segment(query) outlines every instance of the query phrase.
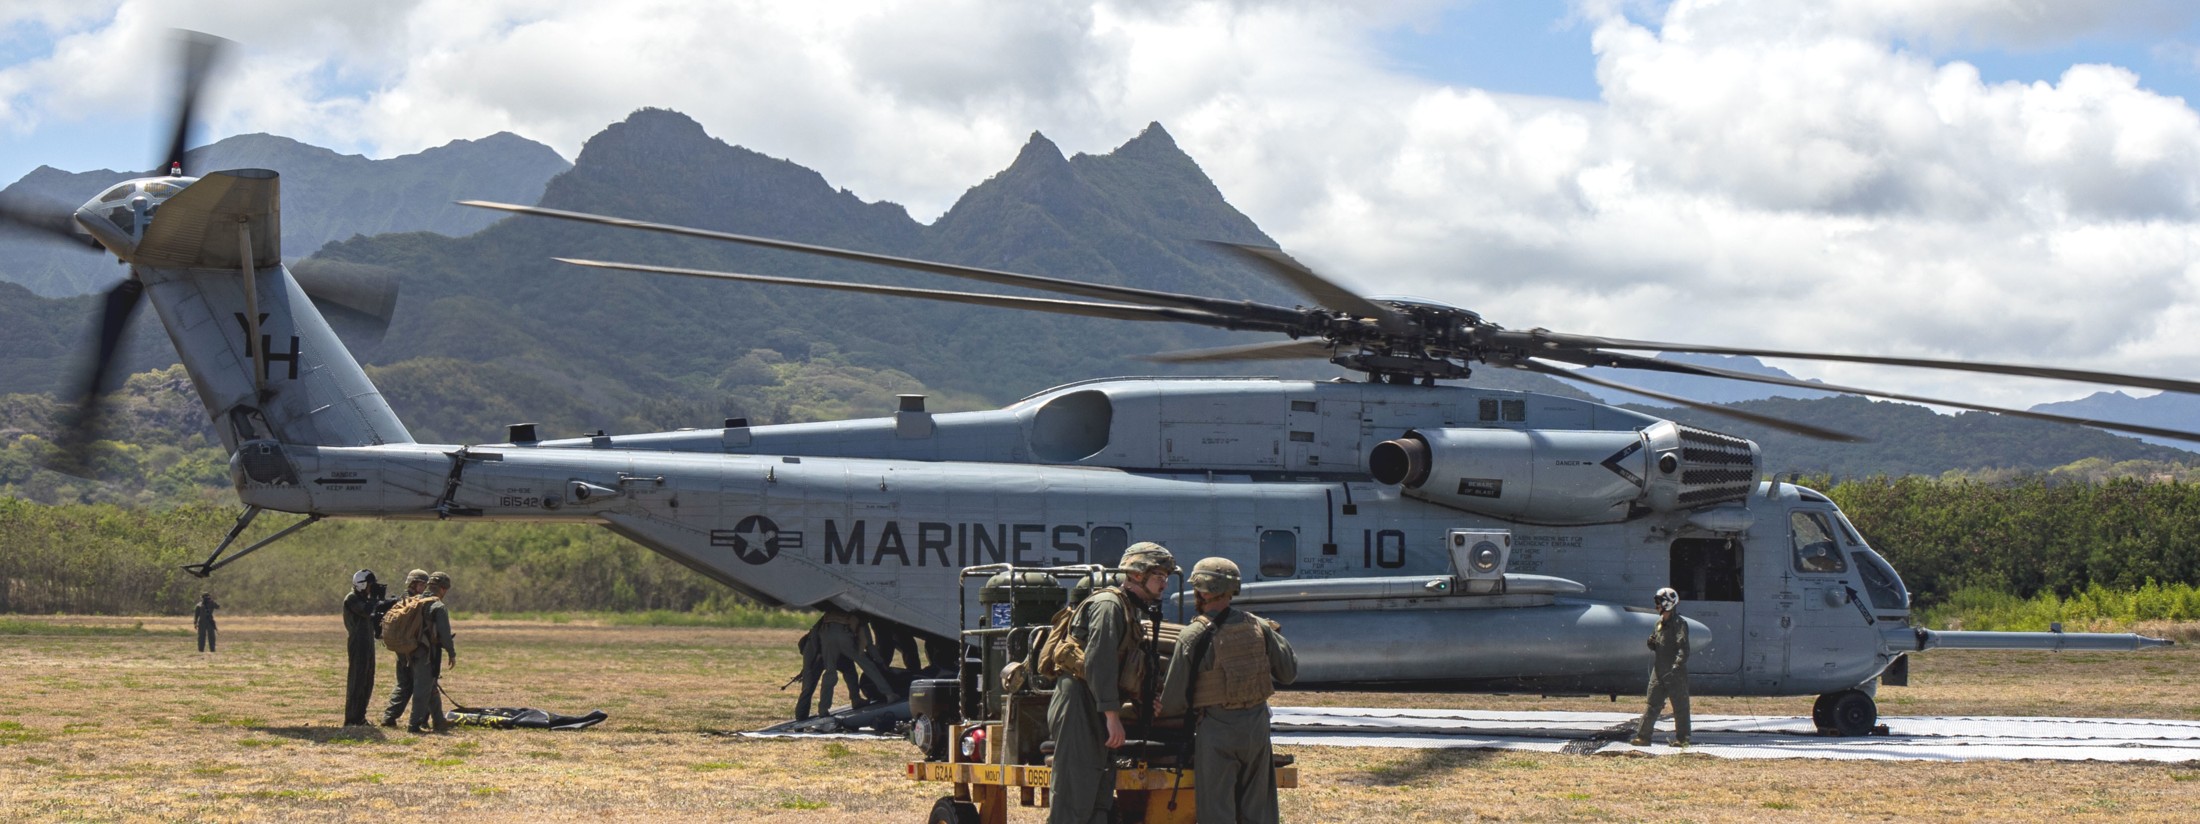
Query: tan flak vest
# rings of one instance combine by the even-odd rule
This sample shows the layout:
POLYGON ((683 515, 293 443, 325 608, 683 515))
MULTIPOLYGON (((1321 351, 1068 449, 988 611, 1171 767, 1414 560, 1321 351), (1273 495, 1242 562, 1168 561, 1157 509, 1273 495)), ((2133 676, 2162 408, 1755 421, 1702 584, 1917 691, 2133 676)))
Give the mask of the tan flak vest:
POLYGON ((1209 636, 1206 660, 1213 663, 1194 674, 1190 706, 1195 709, 1218 707, 1226 709, 1243 709, 1263 704, 1275 692, 1271 664, 1268 654, 1266 634, 1270 629, 1268 622, 1250 613, 1234 610, 1244 616, 1215 627, 1206 614, 1194 619, 1207 625, 1209 636))

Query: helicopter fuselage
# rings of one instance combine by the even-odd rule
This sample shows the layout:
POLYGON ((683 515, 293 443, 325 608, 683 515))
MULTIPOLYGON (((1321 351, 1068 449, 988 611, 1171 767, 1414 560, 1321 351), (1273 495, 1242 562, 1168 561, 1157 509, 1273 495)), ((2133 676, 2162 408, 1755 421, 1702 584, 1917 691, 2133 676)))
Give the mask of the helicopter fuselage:
MULTIPOLYGON (((1375 445, 1415 430, 1487 429, 1541 436, 1600 433, 1628 443, 1657 418, 1586 401, 1502 390, 1283 380, 1143 378, 1088 382, 1053 389, 1000 410, 934 415, 913 407, 890 418, 467 446, 391 445, 340 448, 246 443, 280 453, 282 473, 236 465, 244 501, 271 509, 336 516, 572 521, 600 524, 768 604, 835 604, 945 636, 983 617, 957 615, 957 573, 963 566, 1112 564, 1130 541, 1156 540, 1189 559, 1219 554, 1239 563, 1253 592, 1292 582, 1443 578, 1456 572, 1446 537, 1460 530, 1509 533, 1511 551, 1503 573, 1576 582, 1556 592, 1446 593, 1268 600, 1248 607, 1285 622, 1301 658, 1301 684, 1601 693, 1640 691, 1645 675, 1651 593, 1674 585, 1699 633, 1692 677, 1705 694, 1818 694, 1870 681, 1900 652, 1882 641, 1882 630, 1904 625, 1908 608, 1898 580, 1822 495, 1787 484, 1765 484, 1737 500, 1667 512, 1586 507, 1575 524, 1531 524, 1434 503, 1369 476, 1365 456, 1375 445), (1798 558, 1794 523, 1833 544, 1831 560, 1798 558)), ((1600 484, 1626 483, 1619 472, 1560 456, 1600 484)), ((1513 487, 1511 495, 1562 493, 1513 487)))

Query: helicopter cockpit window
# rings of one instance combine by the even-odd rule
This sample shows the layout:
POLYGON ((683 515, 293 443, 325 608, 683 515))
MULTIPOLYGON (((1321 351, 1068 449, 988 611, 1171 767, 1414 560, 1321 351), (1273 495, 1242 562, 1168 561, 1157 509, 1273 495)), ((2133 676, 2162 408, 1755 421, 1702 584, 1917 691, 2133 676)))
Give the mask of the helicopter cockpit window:
POLYGON ((1852 525, 1845 516, 1836 514, 1832 521, 1838 527, 1842 536, 1847 544, 1854 547, 1862 547, 1866 545, 1852 525))
POLYGON ((1261 578, 1288 578, 1295 575, 1297 562, 1296 533, 1288 530, 1266 530, 1261 533, 1259 545, 1259 565, 1261 578))
POLYGON ((1791 513, 1791 529, 1796 569, 1803 572, 1822 573, 1838 573, 1847 571, 1847 562, 1838 549, 1834 531, 1824 513, 1811 511, 1796 511, 1791 513))
POLYGON ((109 203, 123 200, 135 191, 136 187, 134 183, 122 183, 108 190, 99 196, 98 202, 109 203))
POLYGON ((1859 551, 1853 553, 1866 591, 1875 610, 1906 610, 1909 605, 1909 596, 1905 587, 1890 565, 1874 552, 1859 551))
POLYGON ((1100 526, 1090 529, 1091 545, 1090 563, 1113 567, 1120 562, 1122 555, 1128 544, 1128 534, 1126 528, 1111 526, 1100 526))

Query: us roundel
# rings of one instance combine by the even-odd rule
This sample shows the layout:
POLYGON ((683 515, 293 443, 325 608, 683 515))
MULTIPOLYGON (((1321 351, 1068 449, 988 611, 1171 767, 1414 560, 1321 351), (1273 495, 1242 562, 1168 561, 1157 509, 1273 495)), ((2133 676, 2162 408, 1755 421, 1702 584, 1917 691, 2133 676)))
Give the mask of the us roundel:
POLYGON ((751 515, 740 521, 734 529, 732 551, 742 560, 753 565, 760 565, 769 562, 778 554, 780 547, 778 526, 770 519, 760 515, 751 515))

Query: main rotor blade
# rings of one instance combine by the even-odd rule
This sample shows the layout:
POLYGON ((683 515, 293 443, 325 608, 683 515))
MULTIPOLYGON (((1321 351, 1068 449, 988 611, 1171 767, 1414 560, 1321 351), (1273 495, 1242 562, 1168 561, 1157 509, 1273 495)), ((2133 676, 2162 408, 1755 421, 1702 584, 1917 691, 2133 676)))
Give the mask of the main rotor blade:
POLYGON ((1402 331, 1406 320, 1394 310, 1372 302, 1324 278, 1279 249, 1218 241, 1208 241, 1213 244, 1233 251, 1263 268, 1324 308, 1348 313, 1354 316, 1377 319, 1385 330, 1402 331))
POLYGON ((1099 299, 1130 301, 1150 306, 1173 306, 1212 314, 1278 323, 1296 323, 1302 320, 1301 312, 1285 307, 1129 287, 1096 284, 794 242, 789 241, 554 209, 476 200, 460 200, 461 205, 610 226, 725 241, 844 260, 876 264, 979 281, 1099 299))
POLYGON ((357 341, 378 342, 392 321, 399 290, 397 273, 385 267, 323 258, 309 258, 287 265, 289 270, 302 289, 341 335, 357 341))
POLYGON ((567 258, 553 258, 561 262, 587 267, 794 286, 1008 308, 1120 320, 1178 322, 1230 329, 1286 331, 1275 325, 1186 308, 1127 305, 1028 297, 996 295, 804 279, 567 258))
POLYGON ((0 222, 26 231, 39 240, 62 242, 101 251, 102 246, 87 234, 78 232, 72 210, 55 203, 38 198, 15 196, 0 197, 0 222))
POLYGON ((225 39, 195 31, 178 30, 180 54, 179 81, 171 138, 157 168, 152 171, 152 175, 167 175, 175 165, 183 161, 190 132, 195 122, 197 105, 201 92, 215 62, 226 48, 234 44, 225 39))
POLYGON ((1308 358, 1328 358, 1332 350, 1329 342, 1319 339, 1303 339, 1158 353, 1140 356, 1141 360, 1164 363, 1187 363, 1267 360, 1292 360, 1308 358))
POLYGON ((1655 398, 1696 410, 1743 420, 1787 432, 1821 440, 1849 443, 1866 442, 1866 438, 1835 430, 1823 428, 1695 400, 1582 374, 1583 370, 1567 370, 1530 360, 1506 362, 1505 365, 1545 374, 1550 376, 1655 398))
POLYGON ((1600 349, 1624 349, 1705 354, 1741 355, 1938 369, 2065 380, 2109 385, 2138 387, 2200 394, 2200 382, 2175 379, 2065 368, 1913 358, 1851 355, 1616 339, 1551 332, 1547 330, 1531 330, 1522 334, 1561 345, 1600 349))
POLYGON ((1721 378, 1943 406, 2088 427, 2131 434, 2200 442, 2200 433, 2140 425, 2073 417, 2039 412, 1778 377, 1745 373, 1716 368, 1607 352, 1558 352, 1538 353, 1537 357, 1596 366, 1641 369, 1721 378))

